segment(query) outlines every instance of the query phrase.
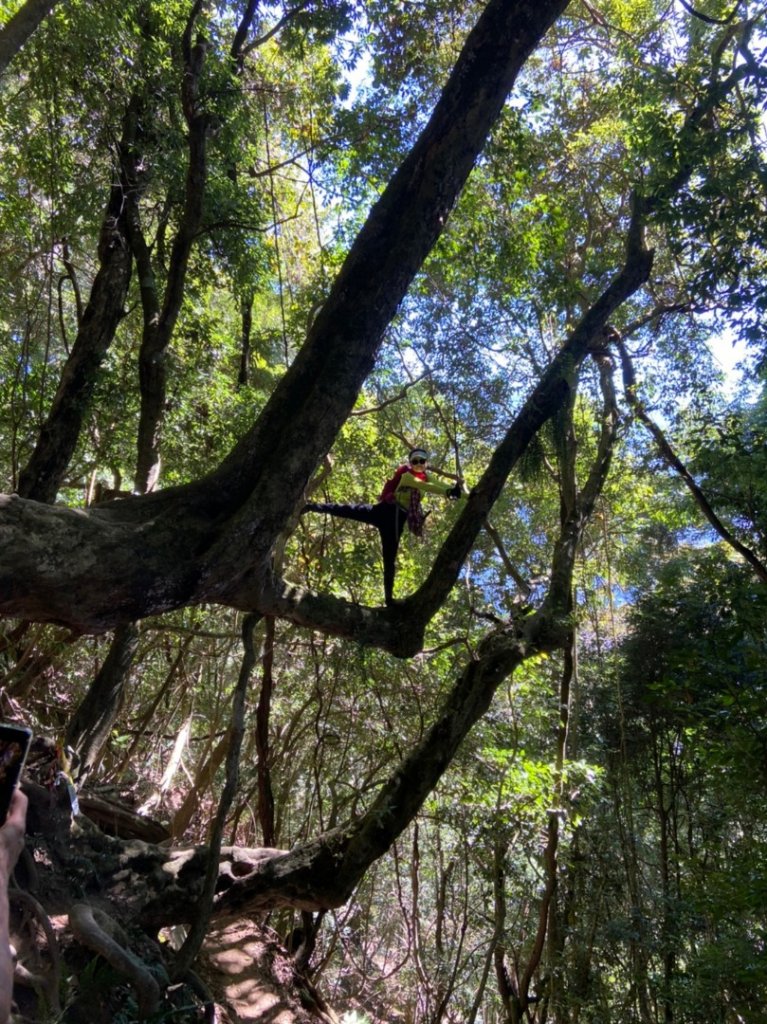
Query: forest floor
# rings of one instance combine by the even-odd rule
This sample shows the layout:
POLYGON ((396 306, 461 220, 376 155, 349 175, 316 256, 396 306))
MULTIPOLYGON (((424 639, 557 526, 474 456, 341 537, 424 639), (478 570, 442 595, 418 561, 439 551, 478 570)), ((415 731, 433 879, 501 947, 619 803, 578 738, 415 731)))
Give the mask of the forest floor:
POLYGON ((292 960, 276 942, 271 942, 264 934, 260 926, 247 920, 240 920, 212 930, 205 941, 203 974, 206 982, 223 1004, 217 1019, 221 1024, 252 1024, 335 1024, 337 1018, 320 1008, 311 989, 296 972, 292 960))

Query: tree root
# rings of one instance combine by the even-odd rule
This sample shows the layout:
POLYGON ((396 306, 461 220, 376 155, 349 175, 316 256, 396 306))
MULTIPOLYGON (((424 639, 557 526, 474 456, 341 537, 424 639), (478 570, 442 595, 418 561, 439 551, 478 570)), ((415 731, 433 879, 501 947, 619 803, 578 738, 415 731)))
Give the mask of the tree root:
POLYGON ((42 973, 33 972, 21 963, 17 962, 14 967, 14 980, 25 986, 33 989, 51 1011, 58 1015, 61 1009, 59 997, 61 974, 61 957, 57 939, 49 918, 41 904, 31 894, 18 890, 10 890, 9 901, 12 905, 22 907, 29 912, 44 932, 47 944, 50 968, 42 973))
POLYGON ((69 910, 69 925, 77 940, 100 955, 118 971, 125 975, 135 989, 140 1017, 147 1017, 157 1008, 160 997, 159 985, 148 969, 135 954, 127 948, 127 937, 118 924, 102 911, 80 902, 69 910))
POLYGON ((216 1015, 216 1006, 214 998, 210 990, 200 977, 193 971, 189 968, 184 974, 181 981, 201 1000, 205 1024, 214 1024, 216 1015))

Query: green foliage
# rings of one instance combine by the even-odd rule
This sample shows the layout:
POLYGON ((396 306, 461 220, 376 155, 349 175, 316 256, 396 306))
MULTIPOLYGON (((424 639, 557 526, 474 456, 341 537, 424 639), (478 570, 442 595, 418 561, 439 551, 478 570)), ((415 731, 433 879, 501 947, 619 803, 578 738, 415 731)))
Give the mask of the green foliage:
MULTIPOLYGON (((323 920, 314 961, 346 1024, 423 1024, 439 1020, 499 1020, 506 1011, 491 968, 502 960, 518 981, 535 946, 554 822, 558 842, 544 956, 532 977, 531 1021, 760 1021, 767 995, 763 950, 765 931, 765 596, 746 570, 701 529, 698 515, 634 426, 624 419, 607 482, 578 551, 574 582, 577 667, 569 700, 569 736, 560 765, 563 665, 560 653, 528 660, 498 692, 413 825, 364 879, 351 902, 323 920)), ((763 22, 713 26, 649 0, 608 0, 597 9, 571 6, 527 65, 438 243, 393 321, 352 416, 336 440, 317 500, 373 501, 411 444, 425 445, 437 464, 475 484, 560 345, 623 266, 633 194, 648 202, 647 241, 655 250, 652 278, 614 317, 634 357, 646 402, 662 415, 710 500, 742 539, 767 558, 765 399, 725 407, 705 343, 723 328, 762 347, 764 336, 764 75, 754 75, 713 96, 711 88, 743 70, 761 45, 763 22)), ((481 4, 379 2, 258 5, 241 67, 229 52, 244 2, 212 5, 201 29, 208 42, 197 104, 209 119, 202 226, 194 240, 169 353, 161 483, 164 487, 200 478, 217 466, 250 426, 294 358, 360 223, 424 123, 481 4), (243 338, 249 313, 252 319, 243 383, 243 338)), ((76 285, 85 304, 98 266, 99 236, 129 102, 140 102, 141 223, 161 292, 183 210, 189 136, 181 102, 181 36, 191 5, 177 2, 102 4, 73 0, 57 7, 0 85, 0 443, 3 490, 13 489, 38 437, 78 330, 76 285)), ((279 621, 267 635, 246 711, 252 724, 264 686, 273 688, 266 755, 248 727, 231 841, 257 847, 265 830, 258 789, 267 770, 275 802, 274 841, 286 849, 354 819, 427 730, 492 623, 541 607, 559 529, 562 458, 567 444, 581 485, 596 457, 601 397, 593 361, 586 360, 570 416, 546 423, 528 448, 489 515, 497 536, 482 531, 453 593, 431 625, 424 652, 409 663, 279 621)), ((213 755, 227 728, 230 696, 240 667, 239 614, 195 607, 143 624, 122 710, 101 758, 98 780, 174 828, 185 843, 205 842, 223 779, 213 755), (174 774, 166 779, 178 740, 183 749, 174 774)), ((126 309, 102 366, 61 498, 82 505, 101 487, 131 491, 140 398, 137 358, 144 324, 135 272, 126 309)), ((60 739, 109 650, 109 638, 75 638, 55 628, 7 624, 0 635, 3 696, 46 735, 60 739)), ((303 516, 286 542, 283 571, 290 583, 372 606, 381 604, 379 537, 365 526, 303 516)), ((458 511, 435 497, 424 544, 402 542, 396 593, 409 594, 422 582, 458 511)), ((79 988, 97 998, 114 979, 95 965, 80 971, 79 988)), ((724 18, 730 6, 711 0, 704 13, 724 18)))
POLYGON ((702 741, 710 757, 715 757, 722 768, 749 778, 755 770, 761 773, 766 741, 763 683, 767 661, 767 636, 764 629, 767 595, 753 581, 745 567, 731 561, 719 546, 699 552, 690 551, 661 567, 655 589, 637 605, 634 632, 626 647, 627 669, 642 686, 648 707, 662 715, 665 722, 677 724, 693 743, 702 741))

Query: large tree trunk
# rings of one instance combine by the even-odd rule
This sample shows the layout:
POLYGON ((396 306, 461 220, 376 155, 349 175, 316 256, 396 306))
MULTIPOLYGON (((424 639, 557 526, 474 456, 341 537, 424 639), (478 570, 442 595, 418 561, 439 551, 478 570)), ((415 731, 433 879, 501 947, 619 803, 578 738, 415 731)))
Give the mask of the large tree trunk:
POLYGON ((47 418, 41 429, 35 449, 19 477, 18 492, 20 496, 42 502, 54 502, 79 439, 84 419, 87 414, 101 364, 114 337, 117 326, 125 311, 125 303, 131 272, 131 256, 127 245, 123 190, 116 181, 112 186, 102 228, 99 249, 100 264, 73 348, 67 361, 47 418))
MULTIPOLYGON (((45 508, 13 497, 0 497, 0 539, 7 539, 0 568, 0 610, 13 614, 64 622, 82 631, 101 631, 123 622, 205 600, 260 611, 409 657, 419 649, 426 626, 449 592, 464 560, 511 471, 542 424, 558 410, 569 395, 573 370, 590 346, 604 346, 606 318, 647 279, 652 260, 638 233, 630 232, 625 265, 582 320, 529 397, 467 501, 426 582, 410 599, 391 609, 372 610, 326 596, 320 597, 273 580, 270 564, 244 571, 230 568, 234 580, 218 581, 218 561, 209 552, 220 551, 220 561, 230 561, 222 546, 247 524, 237 512, 234 525, 224 514, 222 492, 184 488, 116 502, 85 514, 45 508)), ((264 485, 261 507, 253 510, 247 525, 255 540, 276 542, 283 524, 273 511, 290 479, 288 468, 264 485)), ((248 563, 247 536, 239 538, 240 563, 248 563)), ((284 453, 285 462, 298 457, 293 450, 284 453)), ((273 447, 282 448, 278 437, 273 447)))
MULTIPOLYGON (((117 327, 125 312, 125 304, 131 276, 132 259, 128 239, 128 197, 132 187, 123 173, 112 184, 101 229, 98 252, 99 266, 72 350, 67 360, 50 410, 30 459, 20 475, 18 493, 21 497, 49 503, 54 502, 79 440, 83 424, 88 414, 101 365, 114 338, 117 327)), ((135 95, 129 103, 123 122, 123 134, 119 149, 123 161, 134 152, 139 98, 135 95)))
MULTIPOLYGON (((562 647, 570 633, 568 617, 573 569, 580 540, 607 473, 617 420, 612 407, 605 412, 603 433, 594 467, 575 507, 570 511, 555 547, 549 592, 539 612, 510 621, 490 634, 456 681, 441 710, 421 741, 407 754, 362 816, 289 852, 267 848, 254 850, 230 848, 221 851, 213 917, 231 917, 284 906, 311 912, 336 907, 346 902, 370 865, 384 853, 412 821, 445 772, 468 733, 486 712, 498 687, 530 657, 562 647)), ((100 836, 91 838, 99 854, 99 897, 119 903, 122 919, 134 920, 151 932, 164 926, 193 921, 198 911, 209 855, 205 848, 171 850, 111 842, 100 836)), ((64 868, 71 848, 67 842, 56 844, 64 868)), ((82 858, 87 835, 78 842, 77 857, 82 858)))
MULTIPOLYGON (((68 912, 75 934, 126 973, 142 999, 157 999, 150 971, 131 953, 126 953, 114 922, 120 920, 125 936, 137 925, 150 936, 162 928, 196 921, 206 888, 213 897, 212 918, 237 918, 280 906, 316 912, 345 904, 370 865, 384 853, 411 822, 439 782, 468 733, 488 709, 498 687, 528 658, 562 647, 570 632, 569 616, 573 569, 582 534, 607 474, 617 421, 612 406, 606 409, 597 458, 578 501, 565 518, 554 552, 549 593, 538 612, 511 620, 487 636, 454 685, 435 721, 420 742, 406 755, 362 816, 292 850, 226 848, 214 853, 203 847, 171 850, 134 841, 127 844, 85 827, 80 818, 71 827, 78 831, 75 854, 69 834, 65 791, 58 796, 39 786, 33 790, 32 831, 44 834, 37 839, 47 873, 59 869, 76 882, 83 897, 76 907, 54 905, 62 887, 51 883, 49 912, 68 912), (211 852, 217 866, 215 876, 210 873, 211 852)), ((242 698, 253 660, 252 637, 238 687, 242 698)))
POLYGON ((100 756, 122 707, 131 665, 138 645, 139 631, 135 624, 129 623, 117 628, 107 656, 84 698, 70 720, 66 735, 67 745, 72 748, 76 756, 76 774, 81 781, 97 766, 100 756))
MULTIPOLYGON (((428 125, 370 214, 300 352, 257 422, 213 475, 188 487, 122 502, 82 515, 38 508, 13 499, 3 499, 0 509, 3 561, 0 567, 0 612, 70 622, 76 629, 101 630, 202 599, 237 604, 239 593, 250 607, 286 606, 286 592, 272 599, 270 555, 274 542, 302 496, 303 489, 344 422, 374 362, 384 331, 419 267, 434 244, 522 65, 566 4, 566 0, 535 3, 518 0, 491 0, 465 45, 428 125), (26 565, 19 564, 19 526, 25 531, 26 565), (4 561, 13 550, 13 565, 4 561)), ((341 630, 350 635, 359 630, 360 612, 341 609, 341 630)), ((305 614, 337 619, 339 609, 314 608, 302 598, 305 614)), ((379 624, 363 615, 363 628, 381 631, 379 624)))
POLYGON ((141 401, 138 430, 135 490, 142 494, 155 490, 160 472, 160 444, 165 415, 167 383, 167 352, 183 302, 189 258, 201 224, 207 173, 207 139, 209 116, 200 106, 199 87, 208 42, 200 36, 193 45, 192 37, 202 4, 198 2, 194 6, 187 23, 182 41, 183 62, 181 82, 182 107, 188 130, 188 160, 184 204, 179 227, 173 242, 164 295, 161 301, 150 251, 141 231, 137 203, 130 220, 130 239, 139 269, 144 325, 139 357, 139 374, 141 401))

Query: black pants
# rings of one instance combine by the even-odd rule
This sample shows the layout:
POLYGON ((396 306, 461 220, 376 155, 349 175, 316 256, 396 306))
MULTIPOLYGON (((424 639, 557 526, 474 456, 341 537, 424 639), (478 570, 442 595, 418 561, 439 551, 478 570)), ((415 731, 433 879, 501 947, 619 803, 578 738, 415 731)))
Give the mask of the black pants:
POLYGON ((385 601, 387 605, 392 603, 396 556, 399 544, 407 519, 407 511, 397 503, 380 502, 374 505, 361 505, 326 503, 309 503, 304 506, 302 512, 313 511, 365 523, 376 527, 379 533, 382 548, 385 601))

